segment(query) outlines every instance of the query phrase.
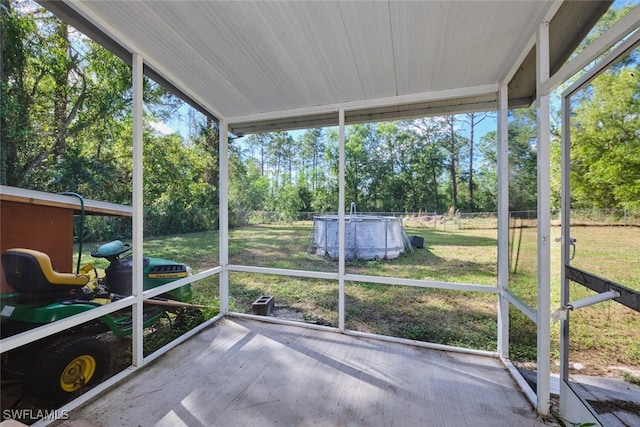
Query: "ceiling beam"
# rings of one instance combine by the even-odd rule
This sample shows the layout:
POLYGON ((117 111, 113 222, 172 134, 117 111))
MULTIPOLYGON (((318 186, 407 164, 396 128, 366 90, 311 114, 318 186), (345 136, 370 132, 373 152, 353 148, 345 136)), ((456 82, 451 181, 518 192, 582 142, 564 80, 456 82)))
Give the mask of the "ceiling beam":
POLYGON ((467 87, 422 93, 388 97, 375 99, 371 99, 305 108, 277 111, 265 113, 242 116, 228 117, 229 123, 233 125, 242 123, 277 120, 289 117, 300 117, 309 115, 312 116, 335 112, 343 108, 346 112, 354 110, 381 108, 400 105, 460 98, 466 98, 490 94, 496 94, 498 89, 497 83, 473 87, 467 87))

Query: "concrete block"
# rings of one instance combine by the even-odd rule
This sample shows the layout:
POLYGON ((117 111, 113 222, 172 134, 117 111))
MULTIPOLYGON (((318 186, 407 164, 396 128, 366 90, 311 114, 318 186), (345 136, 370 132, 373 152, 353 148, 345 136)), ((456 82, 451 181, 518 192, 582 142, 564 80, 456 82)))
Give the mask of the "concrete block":
POLYGON ((263 295, 256 300, 252 305, 252 309, 254 314, 266 316, 271 316, 274 306, 274 296, 265 296, 263 295))

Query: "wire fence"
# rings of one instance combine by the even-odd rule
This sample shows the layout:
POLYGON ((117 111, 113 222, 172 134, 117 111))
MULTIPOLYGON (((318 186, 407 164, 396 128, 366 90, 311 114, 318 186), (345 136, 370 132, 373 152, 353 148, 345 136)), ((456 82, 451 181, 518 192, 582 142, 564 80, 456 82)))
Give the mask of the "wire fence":
MULTIPOLYGON (((451 211, 443 213, 420 211, 418 212, 357 212, 358 215, 380 216, 401 218, 405 227, 423 228, 446 229, 498 229, 498 212, 469 212, 451 211)), ((592 226, 640 226, 640 208, 634 209, 571 209, 571 225, 592 226)), ((243 214, 244 223, 251 224, 277 223, 299 221, 313 221, 315 216, 337 215, 337 212, 300 212, 297 217, 285 216, 277 212, 257 211, 250 211, 243 214)), ((524 211, 509 211, 510 227, 535 227, 537 223, 537 210, 526 210, 524 211)), ((561 226, 561 211, 551 211, 551 221, 553 226, 561 226)))
MULTIPOLYGON (((486 212, 466 213, 457 211, 453 215, 449 214, 441 215, 441 219, 434 215, 422 216, 406 216, 404 222, 406 226, 419 226, 423 224, 429 226, 446 228, 451 227, 458 229, 490 229, 498 227, 498 212, 486 212)), ((572 209, 570 214, 571 226, 640 226, 640 209, 572 209)), ((510 227, 535 227, 537 223, 537 211, 532 210, 524 211, 509 211, 510 227)), ((561 226, 561 211, 551 211, 551 226, 561 226)))

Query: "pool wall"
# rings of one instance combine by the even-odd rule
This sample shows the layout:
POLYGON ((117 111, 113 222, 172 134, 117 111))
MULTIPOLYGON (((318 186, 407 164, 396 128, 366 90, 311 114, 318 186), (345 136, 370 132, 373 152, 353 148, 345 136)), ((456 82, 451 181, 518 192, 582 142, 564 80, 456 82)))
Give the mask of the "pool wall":
MULTIPOLYGON (((364 260, 397 258, 405 249, 402 222, 401 218, 367 215, 350 215, 345 218, 345 258, 349 260, 360 259, 364 260)), ((338 215, 314 216, 314 222, 312 240, 310 247, 319 255, 328 256, 333 259, 337 259, 339 254, 338 215)))

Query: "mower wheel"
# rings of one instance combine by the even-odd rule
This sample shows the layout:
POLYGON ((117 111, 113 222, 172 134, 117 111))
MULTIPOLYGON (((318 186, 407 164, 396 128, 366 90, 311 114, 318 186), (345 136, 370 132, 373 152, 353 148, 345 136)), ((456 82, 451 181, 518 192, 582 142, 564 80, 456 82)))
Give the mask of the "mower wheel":
POLYGON ((33 368, 25 373, 24 384, 25 397, 34 404, 47 408, 55 408, 76 397, 102 380, 108 369, 110 356, 106 345, 94 337, 82 336, 58 340, 49 345, 38 353, 33 363, 33 368))

